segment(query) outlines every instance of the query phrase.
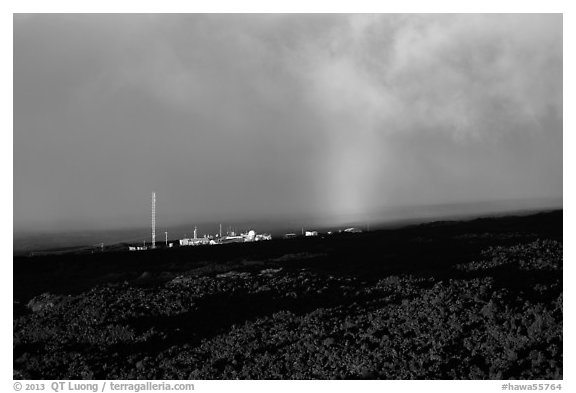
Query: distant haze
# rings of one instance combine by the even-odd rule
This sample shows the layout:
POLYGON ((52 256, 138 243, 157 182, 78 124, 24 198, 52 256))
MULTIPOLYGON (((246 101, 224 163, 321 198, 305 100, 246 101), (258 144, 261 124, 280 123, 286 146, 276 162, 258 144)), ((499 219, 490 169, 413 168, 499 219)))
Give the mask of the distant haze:
POLYGON ((399 206, 539 198, 562 199, 562 15, 246 15, 130 15, 18 14, 14 16, 14 231, 42 230, 111 229, 146 226, 150 218, 151 191, 157 192, 158 227, 194 222, 291 217, 364 217, 399 206))

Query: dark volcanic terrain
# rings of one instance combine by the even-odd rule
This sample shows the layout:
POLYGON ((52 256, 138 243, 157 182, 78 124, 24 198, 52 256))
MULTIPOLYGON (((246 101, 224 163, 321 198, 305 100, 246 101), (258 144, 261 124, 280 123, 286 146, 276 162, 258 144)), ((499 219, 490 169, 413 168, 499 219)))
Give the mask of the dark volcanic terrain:
POLYGON ((14 258, 14 378, 25 379, 369 379, 561 379, 563 371, 562 210, 532 215, 488 218, 459 222, 438 222, 391 230, 243 244, 153 250, 145 252, 112 252, 14 258))

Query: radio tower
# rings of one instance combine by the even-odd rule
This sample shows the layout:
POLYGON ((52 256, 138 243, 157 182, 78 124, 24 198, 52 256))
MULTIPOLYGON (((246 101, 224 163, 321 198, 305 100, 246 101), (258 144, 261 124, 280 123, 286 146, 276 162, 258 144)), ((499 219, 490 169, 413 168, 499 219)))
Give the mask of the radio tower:
POLYGON ((155 213, 156 215, 155 209, 156 199, 156 195, 154 191, 152 194, 152 215, 151 219, 152 229, 152 243, 151 248, 154 249, 156 248, 155 239, 156 233, 155 235, 156 225, 156 220, 155 213))

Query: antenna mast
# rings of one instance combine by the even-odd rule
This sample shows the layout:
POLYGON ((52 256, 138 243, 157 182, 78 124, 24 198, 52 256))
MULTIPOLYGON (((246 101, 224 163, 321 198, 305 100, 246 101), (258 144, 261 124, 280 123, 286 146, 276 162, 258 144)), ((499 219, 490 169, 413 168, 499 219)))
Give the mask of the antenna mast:
POLYGON ((155 238, 156 236, 156 219, 155 215, 156 215, 155 209, 156 199, 156 195, 154 191, 152 194, 152 216, 151 220, 152 228, 152 243, 151 248, 154 249, 156 248, 155 238))

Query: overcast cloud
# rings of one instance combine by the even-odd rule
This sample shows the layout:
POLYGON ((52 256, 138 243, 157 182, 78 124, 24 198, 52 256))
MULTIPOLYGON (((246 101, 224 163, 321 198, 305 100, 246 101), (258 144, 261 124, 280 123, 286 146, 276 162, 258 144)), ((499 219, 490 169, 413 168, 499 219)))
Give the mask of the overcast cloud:
POLYGON ((484 201, 514 198, 562 197, 562 15, 68 15, 15 15, 14 19, 14 230, 37 228, 93 228, 147 225, 151 190, 158 193, 158 221, 164 225, 208 219, 263 218, 271 215, 366 214, 399 205, 484 201))

